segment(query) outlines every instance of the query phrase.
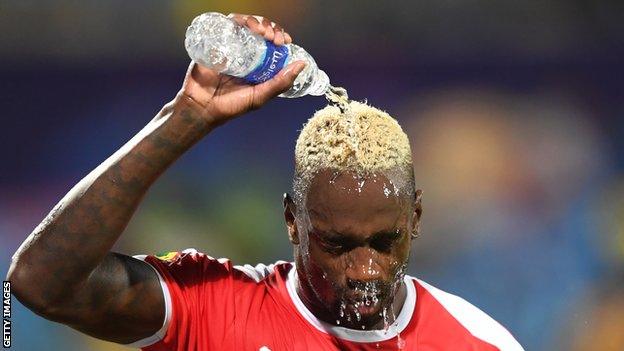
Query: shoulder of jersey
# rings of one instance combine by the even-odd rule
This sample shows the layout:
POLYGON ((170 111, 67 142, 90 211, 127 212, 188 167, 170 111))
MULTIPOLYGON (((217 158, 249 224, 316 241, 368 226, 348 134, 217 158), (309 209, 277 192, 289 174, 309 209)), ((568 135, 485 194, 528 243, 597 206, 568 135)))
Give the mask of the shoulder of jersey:
POLYGON ((426 290, 430 293, 435 300, 439 303, 465 328, 475 337, 491 344, 503 351, 525 351, 522 347, 515 339, 508 330, 487 314, 461 297, 443 291, 417 278, 412 278, 426 290))
POLYGON ((288 262, 284 261, 279 261, 268 265, 262 264, 258 264, 254 266, 248 264, 242 265, 235 265, 233 268, 238 270, 242 272, 250 278, 257 282, 259 282, 263 280, 275 272, 275 267, 279 265, 288 264, 288 262))
MULTIPOLYGON (((179 252, 175 251, 161 253, 154 256, 162 261, 170 263, 186 258, 190 258, 194 260, 208 260, 215 261, 223 265, 230 265, 232 264, 230 260, 226 258, 215 258, 191 248, 179 252)), ((241 265, 232 265, 231 267, 243 273, 256 282, 259 282, 274 273, 276 265, 277 266, 285 264, 289 264, 289 262, 283 261, 278 261, 274 263, 267 265, 261 263, 254 266, 249 264, 241 265)))

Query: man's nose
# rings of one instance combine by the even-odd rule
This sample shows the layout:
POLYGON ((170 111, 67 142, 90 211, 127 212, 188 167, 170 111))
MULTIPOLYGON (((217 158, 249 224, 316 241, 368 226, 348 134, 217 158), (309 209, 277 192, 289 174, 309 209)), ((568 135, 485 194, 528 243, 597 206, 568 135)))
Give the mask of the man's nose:
POLYGON ((350 252, 350 257, 348 257, 348 262, 346 272, 346 276, 348 280, 364 282, 379 280, 382 276, 381 268, 374 256, 374 254, 370 248, 360 247, 350 252))

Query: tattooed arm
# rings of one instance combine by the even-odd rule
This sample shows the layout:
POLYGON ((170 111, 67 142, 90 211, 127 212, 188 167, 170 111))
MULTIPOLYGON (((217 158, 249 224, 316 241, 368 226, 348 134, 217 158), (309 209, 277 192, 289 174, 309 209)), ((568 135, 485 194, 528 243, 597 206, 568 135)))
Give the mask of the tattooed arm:
MULTIPOLYGON (((26 306, 46 318, 66 324, 85 333, 103 339, 123 343, 129 343, 151 335, 161 327, 164 316, 164 301, 156 273, 145 263, 124 255, 110 252, 111 247, 122 233, 143 196, 154 181, 183 153, 217 126, 252 109, 258 108, 270 99, 287 90, 304 67, 303 62, 295 62, 284 69, 274 78, 262 84, 253 86, 193 64, 189 68, 181 90, 173 101, 167 104, 138 134, 73 187, 25 241, 15 254, 8 274, 15 296, 26 306)), ((272 29, 269 21, 259 22, 252 16, 236 15, 235 19, 279 45, 292 41, 288 35, 272 29)))

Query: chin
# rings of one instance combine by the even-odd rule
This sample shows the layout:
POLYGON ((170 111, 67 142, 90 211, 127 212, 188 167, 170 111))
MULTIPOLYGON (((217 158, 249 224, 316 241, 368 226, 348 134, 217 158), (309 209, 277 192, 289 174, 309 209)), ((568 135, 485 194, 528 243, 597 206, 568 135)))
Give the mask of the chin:
POLYGON ((372 317, 376 316, 381 317, 382 308, 382 304, 381 301, 374 304, 367 305, 362 303, 358 304, 357 306, 355 305, 352 306, 353 310, 357 312, 361 315, 363 319, 367 317, 369 318, 372 317))
POLYGON ((380 305, 379 303, 374 305, 368 306, 363 305, 358 307, 357 310, 360 314, 362 317, 362 319, 375 319, 380 318, 382 317, 381 304, 380 305))
POLYGON ((348 328, 357 329, 371 329, 375 326, 378 325, 383 318, 383 301, 379 301, 376 303, 368 305, 360 302, 347 302, 343 308, 342 313, 338 310, 340 318, 339 316, 336 320, 340 320, 340 325, 348 328))

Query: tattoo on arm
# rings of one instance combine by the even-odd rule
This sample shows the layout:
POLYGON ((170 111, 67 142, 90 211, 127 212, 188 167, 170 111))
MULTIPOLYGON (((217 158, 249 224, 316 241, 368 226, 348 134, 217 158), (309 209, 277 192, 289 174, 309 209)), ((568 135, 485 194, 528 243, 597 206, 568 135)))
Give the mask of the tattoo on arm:
POLYGON ((68 324, 91 335, 115 341, 135 338, 149 334, 139 326, 121 325, 119 317, 129 316, 153 333, 163 314, 162 297, 156 275, 146 263, 121 255, 109 253, 110 249, 126 227, 136 208, 151 185, 175 160, 211 130, 201 112, 187 101, 178 99, 168 105, 133 138, 77 184, 52 210, 25 241, 14 256, 9 276, 13 283, 15 295, 26 305, 43 316, 68 324))

